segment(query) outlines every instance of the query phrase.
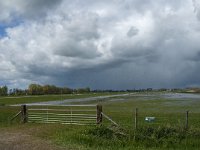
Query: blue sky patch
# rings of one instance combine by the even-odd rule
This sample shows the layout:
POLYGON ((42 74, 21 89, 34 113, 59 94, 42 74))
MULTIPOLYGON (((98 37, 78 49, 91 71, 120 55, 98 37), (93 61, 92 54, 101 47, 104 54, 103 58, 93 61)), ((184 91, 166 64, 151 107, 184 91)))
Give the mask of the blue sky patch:
POLYGON ((6 29, 8 28, 12 28, 17 26, 21 24, 23 22, 19 19, 17 19, 9 23, 1 23, 0 21, 0 38, 7 36, 6 29))
POLYGON ((6 31, 5 31, 7 27, 8 26, 6 26, 0 24, 0 37, 2 37, 6 36, 6 31))

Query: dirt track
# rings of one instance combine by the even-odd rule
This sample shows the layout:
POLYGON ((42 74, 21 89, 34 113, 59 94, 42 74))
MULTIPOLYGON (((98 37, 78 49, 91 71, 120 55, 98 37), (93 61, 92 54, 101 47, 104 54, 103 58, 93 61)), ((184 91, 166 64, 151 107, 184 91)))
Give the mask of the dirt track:
POLYGON ((1 129, 0 132, 0 150, 63 150, 65 149, 56 146, 52 143, 49 141, 44 140, 39 138, 37 138, 33 136, 29 133, 23 133, 22 130, 12 131, 14 130, 5 129, 1 129))

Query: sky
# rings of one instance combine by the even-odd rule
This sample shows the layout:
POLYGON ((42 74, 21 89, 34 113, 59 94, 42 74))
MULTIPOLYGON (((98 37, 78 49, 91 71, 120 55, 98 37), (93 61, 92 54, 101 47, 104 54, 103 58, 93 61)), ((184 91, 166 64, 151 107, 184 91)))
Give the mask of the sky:
POLYGON ((104 0, 11 0, 0 0, 0 86, 6 85, 12 88, 25 88, 32 83, 43 84, 54 84, 58 86, 65 86, 73 88, 82 87, 89 87, 93 89, 116 89, 161 88, 181 88, 195 86, 200 86, 200 2, 196 0, 104 0))

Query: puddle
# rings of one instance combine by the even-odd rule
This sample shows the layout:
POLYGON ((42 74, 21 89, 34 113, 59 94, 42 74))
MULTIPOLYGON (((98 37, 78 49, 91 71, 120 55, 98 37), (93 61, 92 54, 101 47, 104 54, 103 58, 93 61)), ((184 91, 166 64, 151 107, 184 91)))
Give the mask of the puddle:
POLYGON ((200 94, 194 94, 180 93, 168 93, 161 95, 165 98, 170 99, 200 99, 200 94))

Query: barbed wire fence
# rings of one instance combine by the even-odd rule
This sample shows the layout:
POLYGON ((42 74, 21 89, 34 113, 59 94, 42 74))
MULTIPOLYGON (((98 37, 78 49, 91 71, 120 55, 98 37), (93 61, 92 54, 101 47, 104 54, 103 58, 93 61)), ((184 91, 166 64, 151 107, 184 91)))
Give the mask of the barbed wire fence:
MULTIPOLYGON (((128 110, 124 111, 124 109, 119 107, 117 107, 110 109, 109 110, 109 106, 106 110, 106 108, 102 111, 109 115, 112 119, 122 127, 124 127, 130 129, 136 129, 146 127, 172 127, 184 129, 193 128, 199 128, 200 124, 200 113, 196 111, 190 110, 192 109, 178 110, 172 110, 171 112, 171 109, 167 110, 168 109, 159 110, 159 111, 155 109, 155 111, 153 110, 150 111, 145 108, 133 108, 132 110, 128 110)), ((109 123, 108 122, 104 120, 104 116, 103 119, 103 124, 107 125, 109 123)))
POLYGON ((175 113, 174 112, 168 113, 163 112, 157 113, 152 113, 141 111, 141 112, 139 111, 143 109, 135 108, 133 115, 134 121, 133 125, 135 130, 136 129, 142 127, 156 127, 160 126, 169 127, 178 127, 182 128, 187 129, 191 127, 194 128, 199 127, 200 123, 199 113, 195 112, 191 111, 193 110, 179 111, 175 113))

